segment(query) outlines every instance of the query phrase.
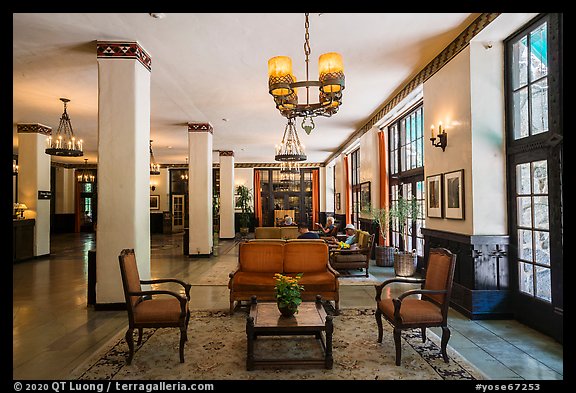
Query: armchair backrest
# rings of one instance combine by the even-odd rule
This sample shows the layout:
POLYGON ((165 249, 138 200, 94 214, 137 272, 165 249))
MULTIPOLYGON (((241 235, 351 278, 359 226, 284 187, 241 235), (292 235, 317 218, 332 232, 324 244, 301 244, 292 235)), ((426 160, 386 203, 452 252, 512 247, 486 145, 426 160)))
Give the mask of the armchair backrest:
POLYGON ((141 296, 130 296, 129 293, 141 291, 141 287, 139 274, 134 251, 133 249, 123 249, 119 256, 119 262, 123 286, 126 301, 129 308, 135 307, 141 296))
POLYGON ((431 248, 429 252, 428 263, 426 269, 424 289, 435 290, 447 290, 446 295, 441 294, 425 295, 443 307, 443 313, 447 312, 450 299, 456 260, 456 255, 444 248, 431 248))

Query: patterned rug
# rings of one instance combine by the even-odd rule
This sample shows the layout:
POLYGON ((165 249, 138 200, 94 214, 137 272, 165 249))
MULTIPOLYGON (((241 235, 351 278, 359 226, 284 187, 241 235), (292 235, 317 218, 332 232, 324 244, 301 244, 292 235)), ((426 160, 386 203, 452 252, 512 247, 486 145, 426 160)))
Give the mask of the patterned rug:
MULTIPOLYGON (((355 309, 344 309, 334 320, 333 349, 334 369, 258 369, 246 372, 246 312, 241 310, 232 315, 222 311, 193 311, 190 319, 187 342, 185 348, 185 363, 180 363, 178 353, 179 329, 145 329, 142 344, 136 347, 132 365, 126 365, 127 346, 122 332, 100 351, 77 368, 67 379, 94 380, 273 380, 281 379, 300 380, 329 380, 333 379, 354 380, 464 380, 484 379, 482 374, 450 347, 448 347, 449 363, 444 363, 440 351, 438 337, 428 330, 426 343, 422 343, 420 329, 403 331, 402 336, 402 366, 395 366, 395 351, 391 326, 384 321, 384 337, 382 343, 377 343, 377 329, 373 310, 355 309)), ((268 354, 296 359, 322 355, 319 342, 310 336, 274 337, 263 337, 255 340, 255 356, 264 357, 268 354)))

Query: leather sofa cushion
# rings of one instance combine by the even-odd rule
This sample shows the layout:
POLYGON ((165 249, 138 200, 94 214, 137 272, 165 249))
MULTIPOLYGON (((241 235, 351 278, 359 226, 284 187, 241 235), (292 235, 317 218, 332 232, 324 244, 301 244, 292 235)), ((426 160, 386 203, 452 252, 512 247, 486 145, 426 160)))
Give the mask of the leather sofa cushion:
POLYGON ((301 272, 305 273, 310 272, 326 272, 328 261, 328 246, 323 242, 287 242, 284 247, 284 271, 297 273, 301 272))
POLYGON ((239 256, 240 270, 245 272, 264 273, 279 273, 283 272, 283 249, 284 245, 282 243, 266 242, 247 242, 245 243, 241 243, 239 249, 239 256))
POLYGON ((175 297, 164 297, 160 298, 156 298, 140 302, 134 309, 134 323, 167 323, 172 322, 177 323, 181 315, 181 310, 180 303, 175 297))
MULTIPOLYGON (((400 316, 404 324, 415 323, 438 323, 442 322, 442 316, 440 308, 432 303, 431 302, 414 298, 406 298, 402 300, 402 305, 400 309, 400 316)), ((394 306, 392 300, 388 298, 386 299, 382 299, 378 304, 379 309, 392 320, 394 317, 394 306)))
POLYGON ((335 291, 336 289, 336 280, 333 274, 327 271, 322 272, 310 272, 304 273, 299 282, 302 286, 303 285, 306 293, 324 292, 335 291))
POLYGON ((233 278, 232 285, 235 291, 241 292, 250 291, 267 291, 274 292, 275 281, 274 277, 274 273, 264 273, 246 272, 240 271, 235 274, 233 278))

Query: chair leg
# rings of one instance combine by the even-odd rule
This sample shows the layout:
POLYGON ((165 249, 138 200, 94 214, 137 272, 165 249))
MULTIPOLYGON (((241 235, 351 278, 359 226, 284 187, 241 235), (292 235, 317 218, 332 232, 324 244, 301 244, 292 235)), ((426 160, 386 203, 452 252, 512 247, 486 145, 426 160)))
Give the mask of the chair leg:
POLYGON ((422 341, 424 344, 426 341, 426 327, 422 327, 421 329, 422 341))
POLYGON ((443 358, 445 363, 449 363, 449 359, 446 351, 448 340, 449 342, 450 335, 450 331, 448 327, 443 325, 442 329, 441 350, 443 358))
POLYGON ((339 303, 339 299, 335 300, 335 311, 336 315, 339 315, 340 314, 339 303))
POLYGON ((395 345, 396 353, 396 365, 400 367, 401 361, 401 329, 395 328, 394 329, 394 334, 393 332, 395 345))
MULTIPOLYGON (((188 309, 185 323, 186 331, 187 331, 189 323, 190 317, 190 312, 188 309)), ((186 339, 187 341, 187 338, 186 339)))
POLYGON ((235 302, 234 300, 230 300, 230 315, 233 315, 234 314, 235 302))
POLYGON ((375 314, 376 321, 378 329, 378 337, 377 342, 380 343, 382 342, 383 336, 382 314, 382 313, 379 308, 377 308, 375 314))
POLYGON ((133 329, 129 328, 126 333, 125 336, 129 349, 129 353, 127 361, 127 364, 130 365, 133 358, 134 351, 133 334, 133 329))
POLYGON ((365 276, 368 277, 369 277, 369 273, 368 268, 369 270, 368 266, 366 266, 365 271, 365 276))
POLYGON ((143 334, 143 328, 138 328, 138 335, 139 333, 138 338, 137 345, 140 346, 142 342, 143 334))
POLYGON ((182 326, 181 328, 180 326, 180 343, 179 347, 180 363, 184 363, 184 345, 187 340, 187 335, 186 328, 182 326))

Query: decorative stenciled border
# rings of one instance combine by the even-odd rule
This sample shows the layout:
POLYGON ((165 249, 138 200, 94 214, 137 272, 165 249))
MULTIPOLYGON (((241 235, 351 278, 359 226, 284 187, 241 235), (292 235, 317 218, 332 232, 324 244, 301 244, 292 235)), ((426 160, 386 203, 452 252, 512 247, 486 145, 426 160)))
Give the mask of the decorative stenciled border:
POLYGON ((220 150, 219 152, 219 156, 229 156, 234 157, 234 151, 228 151, 220 150))
POLYGON ((208 132, 213 133, 213 128, 211 124, 209 123, 188 123, 188 131, 191 132, 208 132))
POLYGON ((48 136, 51 135, 52 129, 51 127, 38 123, 20 123, 18 124, 17 125, 17 132, 20 133, 34 133, 43 134, 48 136))
POLYGON ((136 59, 150 71, 151 71, 151 58, 137 42, 100 41, 97 41, 97 58, 123 58, 136 59))

